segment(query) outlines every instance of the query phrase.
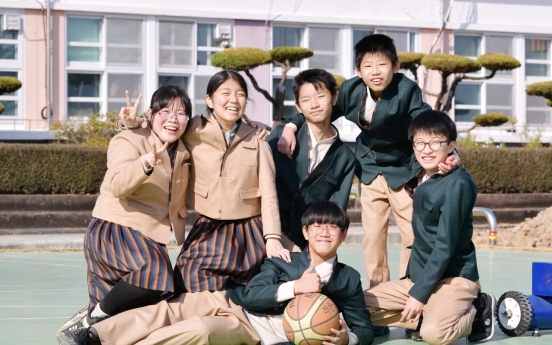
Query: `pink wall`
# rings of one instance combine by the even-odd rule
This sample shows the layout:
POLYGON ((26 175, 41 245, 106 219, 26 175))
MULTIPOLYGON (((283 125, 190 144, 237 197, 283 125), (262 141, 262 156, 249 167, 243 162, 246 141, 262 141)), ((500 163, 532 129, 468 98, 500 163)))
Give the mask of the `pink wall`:
MULTIPOLYGON (((235 20, 235 41, 236 47, 248 47, 259 48, 264 50, 268 50, 270 46, 270 25, 265 26, 265 21, 235 20)), ((271 103, 261 94, 254 89, 248 77, 242 73, 248 83, 249 97, 252 101, 248 102, 246 115, 252 119, 268 124, 272 125, 271 112, 271 103)), ((270 73, 271 65, 262 65, 250 71, 255 78, 261 88, 270 91, 271 84, 270 73)))
MULTIPOLYGON (((41 111, 46 105, 46 43, 44 30, 45 24, 45 19, 41 10, 37 10, 25 9, 24 26, 25 38, 24 49, 25 53, 24 64, 24 80, 23 80, 25 119, 36 120, 42 120, 41 111)), ((53 119, 58 120, 65 111, 64 93, 65 87, 64 69, 65 53, 64 36, 65 32, 64 25, 64 13, 61 11, 52 11, 51 24, 52 29, 51 33, 52 49, 52 90, 51 88, 52 101, 53 119)), ((36 124, 40 124, 40 121, 34 121, 33 128, 36 128, 36 124)), ((46 123, 44 120, 43 127, 46 123)))

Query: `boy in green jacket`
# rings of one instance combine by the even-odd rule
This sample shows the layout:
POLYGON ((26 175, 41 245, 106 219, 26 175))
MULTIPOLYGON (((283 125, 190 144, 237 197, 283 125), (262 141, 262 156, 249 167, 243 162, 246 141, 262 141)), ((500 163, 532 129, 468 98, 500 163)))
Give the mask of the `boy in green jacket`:
MULTIPOLYGON (((389 279, 389 270, 387 256, 387 235, 389 215, 392 209, 401 233, 400 276, 404 275, 411 251, 406 248, 413 243, 412 221, 412 202, 403 187, 408 177, 418 166, 414 157, 412 147, 408 140, 407 130, 413 118, 422 112, 431 109, 429 105, 423 102, 421 90, 415 82, 398 72, 400 65, 393 41, 390 37, 379 33, 365 37, 356 44, 354 49, 356 72, 358 76, 345 81, 342 85, 330 119, 334 121, 343 116, 357 125, 362 132, 357 136, 355 154, 358 164, 356 173, 361 180, 361 193, 362 223, 365 234, 363 243, 364 263, 368 280, 372 287, 389 279)), ((294 128, 300 128, 305 118, 298 113, 287 126, 278 144, 279 151, 290 156, 295 146, 294 128)), ((446 173, 460 166, 457 156, 452 156, 439 167, 446 173)))
POLYGON ((413 120, 408 132, 417 160, 422 167, 406 182, 405 189, 413 195, 413 217, 414 241, 405 279, 385 282, 364 292, 366 306, 370 312, 374 325, 417 329, 419 317, 424 317, 419 332, 424 341, 430 344, 449 344, 461 337, 467 336, 470 342, 490 340, 494 332, 494 312, 496 301, 493 296, 480 292, 475 246, 471 240, 473 233, 473 209, 477 194, 477 186, 469 174, 460 168, 444 176, 439 170, 439 164, 445 161, 454 148, 457 135, 455 123, 445 113, 434 111, 425 111, 413 120))
POLYGON ((369 314, 363 303, 363 293, 359 273, 354 269, 338 261, 337 250, 346 237, 349 224, 349 216, 336 204, 329 201, 323 201, 314 204, 306 210, 302 217, 302 234, 309 244, 303 252, 292 252, 290 263, 278 258, 266 258, 261 267, 261 272, 252 278, 245 287, 233 285, 228 286, 227 294, 233 302, 243 307, 249 320, 261 339, 262 345, 288 344, 283 327, 283 313, 289 301, 299 294, 318 292, 330 298, 336 305, 344 320, 340 322, 340 328, 331 330, 335 333, 327 337, 325 344, 343 345, 348 344, 368 345, 372 344, 374 337, 369 314))
POLYGON ((278 152, 277 143, 284 129, 284 125, 280 125, 274 128, 269 137, 268 142, 272 151, 276 169, 276 184, 282 230, 292 241, 302 249, 308 246, 302 232, 301 217, 307 208, 318 201, 327 200, 337 203, 346 212, 355 168, 355 158, 350 148, 340 140, 338 131, 331 123, 331 117, 333 106, 337 99, 336 81, 332 74, 322 69, 310 69, 301 72, 293 79, 293 91, 295 95, 297 110, 305 116, 307 125, 297 131, 297 145, 291 159, 278 152))

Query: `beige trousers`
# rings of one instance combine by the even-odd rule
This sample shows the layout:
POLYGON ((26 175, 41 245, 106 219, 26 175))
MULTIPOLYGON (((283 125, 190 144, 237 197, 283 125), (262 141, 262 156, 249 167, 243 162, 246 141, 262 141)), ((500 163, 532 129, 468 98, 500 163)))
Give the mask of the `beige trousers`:
MULTIPOLYGON (((481 288, 479 284, 464 278, 457 277, 444 279, 439 281, 428 301, 423 308, 423 320, 420 331, 422 337, 425 342, 432 345, 449 344, 461 337, 467 336, 471 333, 473 321, 477 310, 471 305, 481 288)), ((410 321, 400 322, 401 314, 409 297, 408 293, 414 284, 409 278, 381 283, 375 287, 364 291, 365 304, 370 313, 373 326, 390 326, 416 330, 417 324, 410 321)))
POLYGON ((369 184, 361 183, 361 210, 362 224, 364 231, 363 249, 365 266, 367 278, 371 288, 382 282, 390 281, 387 250, 387 239, 390 211, 392 210, 400 230, 401 242, 399 276, 402 277, 406 274, 406 270, 411 250, 405 247, 412 245, 414 238, 411 222, 412 222, 413 202, 411 197, 402 188, 394 190, 390 189, 384 177, 380 174, 369 184))
POLYGON ((156 305, 148 306, 124 312, 98 323, 93 326, 98 333, 102 344, 138 344, 142 345, 151 344, 169 344, 178 345, 185 344, 189 345, 198 344, 257 344, 260 339, 248 320, 242 308, 229 300, 225 291, 219 291, 213 292, 203 291, 201 292, 183 294, 169 302, 163 301, 156 305))

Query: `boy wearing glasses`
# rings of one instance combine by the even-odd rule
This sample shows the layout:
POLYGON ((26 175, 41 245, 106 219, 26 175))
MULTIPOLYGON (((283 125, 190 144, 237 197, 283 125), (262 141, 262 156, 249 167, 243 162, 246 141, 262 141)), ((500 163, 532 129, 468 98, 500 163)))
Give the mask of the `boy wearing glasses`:
POLYGON ((367 345, 372 343, 374 337, 369 314, 365 307, 359 272, 350 267, 337 261, 337 248, 345 240, 350 217, 336 204, 329 201, 323 201, 314 204, 306 210, 302 217, 302 233, 309 246, 302 252, 292 252, 290 264, 279 258, 266 258, 261 267, 261 271, 249 281, 247 285, 228 289, 228 296, 236 303, 243 307, 249 320, 260 337, 262 345, 288 343, 282 324, 282 315, 288 302, 298 294, 318 292, 324 294, 336 304, 345 321, 340 321, 340 329, 333 329, 334 334, 327 337, 326 344, 356 344, 367 345))
POLYGON ((386 282, 365 291, 365 302, 374 324, 378 326, 389 326, 416 329, 419 318, 424 317, 419 330, 424 341, 430 344, 449 344, 461 337, 467 336, 470 342, 490 340, 494 332, 494 319, 495 297, 481 292, 474 245, 471 240, 473 232, 473 219, 472 210, 477 196, 477 186, 469 174, 462 167, 444 176, 439 170, 439 164, 445 161, 454 148, 457 134, 454 122, 444 113, 436 111, 427 111, 414 118, 407 134, 413 146, 416 158, 421 167, 405 184, 406 191, 413 196, 413 217, 414 243, 404 279, 386 282))

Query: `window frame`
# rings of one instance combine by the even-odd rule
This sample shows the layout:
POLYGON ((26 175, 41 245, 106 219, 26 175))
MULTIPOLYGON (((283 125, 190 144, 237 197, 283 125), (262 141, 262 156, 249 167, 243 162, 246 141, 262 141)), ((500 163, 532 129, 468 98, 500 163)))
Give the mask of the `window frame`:
MULTIPOLYGON (((471 127, 474 121, 462 121, 456 120, 456 109, 474 109, 479 108, 482 114, 489 112, 489 108, 496 108, 492 111, 497 111, 506 109, 511 110, 512 117, 520 119, 520 115, 517 114, 517 104, 519 101, 515 86, 518 78, 516 73, 513 71, 508 75, 494 76, 493 78, 484 80, 464 80, 459 84, 481 84, 480 95, 481 103, 479 107, 472 105, 460 105, 456 104, 456 94, 451 108, 451 114, 454 121, 462 127, 471 127), (512 105, 503 109, 496 109, 497 105, 488 105, 488 91, 487 89, 489 85, 507 85, 512 87, 512 105)), ((490 37, 507 37, 511 39, 512 57, 516 58, 519 54, 516 45, 516 35, 512 34, 505 34, 493 32, 478 33, 459 31, 452 32, 453 41, 452 48, 452 53, 457 54, 454 50, 455 44, 455 35, 466 36, 476 36, 481 38, 479 50, 481 55, 487 54, 487 39, 490 37)), ((476 77, 483 77, 490 73, 484 68, 477 72, 466 75, 476 77)), ((465 56, 474 59, 478 57, 465 56)))
MULTIPOLYGON (((17 59, 0 59, 0 63, 1 65, 0 70, 4 72, 17 73, 17 79, 24 83, 24 72, 25 74, 24 65, 25 52, 24 37, 24 23, 25 17, 23 11, 7 10, 2 9, 0 12, 0 16, 6 14, 11 14, 18 15, 21 21, 23 22, 20 29, 17 33, 17 39, 0 39, 0 44, 12 44, 16 45, 17 53, 17 59)), ((13 120, 19 120, 24 119, 25 110, 24 107, 24 92, 23 87, 16 91, 16 95, 0 95, 0 103, 3 101, 17 101, 17 111, 14 116, 10 115, 11 116, 6 115, 0 116, 0 125, 5 120, 10 121, 10 129, 14 129, 13 120)), ((26 127, 24 123, 17 122, 17 128, 21 127, 26 127)))

